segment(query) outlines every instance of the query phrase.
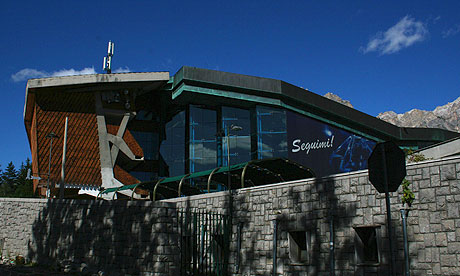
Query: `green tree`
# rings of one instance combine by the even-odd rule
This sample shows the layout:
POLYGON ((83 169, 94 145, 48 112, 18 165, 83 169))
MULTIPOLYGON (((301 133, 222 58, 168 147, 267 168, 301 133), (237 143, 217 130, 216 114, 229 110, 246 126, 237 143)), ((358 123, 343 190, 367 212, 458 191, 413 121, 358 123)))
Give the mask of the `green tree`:
POLYGON ((4 172, 2 172, 0 179, 1 179, 0 192, 0 196, 3 197, 11 197, 13 193, 16 189, 17 185, 18 172, 12 162, 10 162, 6 168, 4 172))
POLYGON ((19 170, 17 170, 12 162, 10 162, 4 171, 0 171, 0 197, 35 197, 33 190, 33 183, 31 179, 27 179, 28 170, 32 169, 31 168, 31 162, 27 157, 25 163, 21 163, 21 166, 19 170))
POLYGON ((17 185, 15 190, 13 194, 14 197, 35 197, 33 190, 33 182, 31 179, 27 179, 27 174, 30 169, 31 171, 31 163, 29 159, 30 158, 27 158, 25 163, 26 164, 22 163, 17 175, 17 185))

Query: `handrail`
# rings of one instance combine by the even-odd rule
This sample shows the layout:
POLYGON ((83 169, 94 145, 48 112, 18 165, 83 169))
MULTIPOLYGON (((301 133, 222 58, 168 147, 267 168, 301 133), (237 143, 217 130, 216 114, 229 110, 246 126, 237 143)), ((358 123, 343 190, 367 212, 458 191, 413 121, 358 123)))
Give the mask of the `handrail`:
POLYGON ((187 178, 189 175, 190 177, 190 173, 186 174, 181 178, 181 179, 179 183, 178 190, 178 197, 182 196, 181 195, 181 190, 183 183, 186 177, 187 178))
POLYGON ((140 184, 141 186, 141 182, 139 183, 137 183, 137 184, 133 189, 130 201, 133 201, 133 198, 135 191, 140 184))
POLYGON ((159 185, 165 178, 163 178, 159 180, 158 181, 155 185, 153 192, 153 194, 152 201, 156 201, 156 192, 157 188, 159 185))
MULTIPOLYGON (((102 194, 104 190, 100 190, 97 196, 96 195, 96 200, 98 200, 100 195, 102 194)), ((101 198, 102 200, 102 197, 101 198)))
POLYGON ((245 188, 245 184, 244 186, 245 181, 244 180, 247 169, 255 160, 252 160, 248 162, 247 163, 244 167, 241 174, 241 188, 245 188))
POLYGON ((113 201, 116 194, 120 189, 124 187, 125 186, 119 186, 121 187, 117 187, 115 191, 113 193, 112 199, 113 201))
POLYGON ((215 167, 217 168, 213 169, 213 171, 209 174, 207 184, 207 190, 209 194, 210 192, 210 187, 211 179, 214 173, 222 167, 215 167))

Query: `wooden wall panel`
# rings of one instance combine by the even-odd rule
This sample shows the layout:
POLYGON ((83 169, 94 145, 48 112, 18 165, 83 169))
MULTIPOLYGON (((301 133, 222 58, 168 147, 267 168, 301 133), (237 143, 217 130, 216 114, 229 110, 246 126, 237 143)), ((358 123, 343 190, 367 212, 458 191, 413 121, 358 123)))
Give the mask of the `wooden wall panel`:
MULTIPOLYGON (((94 113, 88 113, 68 112, 57 110, 51 110, 49 106, 42 104, 51 102, 52 95, 39 96, 47 98, 43 101, 38 101, 36 108, 36 130, 34 139, 37 145, 35 150, 31 144, 33 163, 37 164, 38 172, 43 179, 39 182, 45 186, 47 185, 50 143, 50 139, 46 136, 52 132, 60 137, 53 140, 51 159, 50 179, 52 183, 56 183, 60 180, 65 122, 65 118, 68 117, 68 126, 67 149, 65 169, 65 183, 81 185, 101 185, 99 147, 96 116, 94 113)), ((87 98, 83 100, 80 98, 91 97, 93 95, 83 94, 73 95, 65 98, 59 109, 64 110, 66 104, 73 106, 70 110, 76 110, 75 106, 80 102, 81 104, 88 102, 87 98)))

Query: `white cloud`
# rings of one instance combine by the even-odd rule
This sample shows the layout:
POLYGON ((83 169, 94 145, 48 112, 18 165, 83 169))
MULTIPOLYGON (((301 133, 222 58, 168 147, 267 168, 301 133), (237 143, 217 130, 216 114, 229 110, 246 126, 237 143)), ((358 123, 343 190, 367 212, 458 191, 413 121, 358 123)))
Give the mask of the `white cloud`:
POLYGON ((35 78, 54 77, 67 76, 76 75, 95 74, 97 73, 94 68, 95 67, 88 67, 81 70, 69 69, 65 69, 53 72, 40 71, 35 69, 27 68, 23 69, 12 75, 11 76, 12 80, 15 82, 25 81, 29 79, 35 78))
POLYGON ((117 68, 119 69, 114 70, 114 73, 127 73, 131 72, 129 68, 127 67, 122 68, 122 67, 117 68))
POLYGON ((23 69, 12 75, 11 76, 11 77, 14 82, 18 82, 26 80, 32 78, 41 78, 49 76, 47 75, 49 74, 43 71, 39 71, 35 69, 25 68, 27 69, 23 69))
POLYGON ((89 68, 90 67, 77 71, 79 70, 71 69, 65 69, 58 71, 52 73, 51 76, 54 77, 66 76, 79 75, 95 74, 97 73, 93 67, 89 68))
POLYGON ((412 17, 406 16, 397 23, 386 31, 377 33, 374 38, 369 41, 366 47, 361 47, 361 51, 365 54, 374 51, 378 52, 382 55, 395 53, 416 43, 424 40, 428 34, 428 30, 426 29, 425 24, 420 21, 415 21, 412 17))
POLYGON ((453 36, 460 32, 460 24, 458 24, 453 27, 447 30, 442 32, 442 34, 443 38, 447 38, 448 37, 453 36))

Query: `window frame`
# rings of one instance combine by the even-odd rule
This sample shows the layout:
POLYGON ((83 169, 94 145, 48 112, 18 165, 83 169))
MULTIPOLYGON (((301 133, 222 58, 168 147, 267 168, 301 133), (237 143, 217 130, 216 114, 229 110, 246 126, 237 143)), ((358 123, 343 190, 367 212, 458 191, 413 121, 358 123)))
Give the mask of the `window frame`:
POLYGON ((362 225, 353 227, 355 235, 354 236, 355 258, 355 262, 357 266, 379 266, 381 263, 381 259, 382 255, 381 250, 381 225, 362 225), (369 228, 373 229, 374 233, 375 244, 375 248, 377 255, 377 261, 367 260, 363 260, 363 257, 367 255, 363 252, 365 251, 365 246, 364 242, 358 232, 359 230, 369 228))
POLYGON ((315 243, 315 234, 310 230, 296 230, 292 231, 288 231, 289 260, 291 261, 291 265, 310 265, 312 261, 313 253, 313 247, 315 243), (305 250, 301 249, 301 247, 298 243, 298 239, 293 236, 301 234, 305 235, 305 250), (306 253, 302 253, 303 250, 306 253))

